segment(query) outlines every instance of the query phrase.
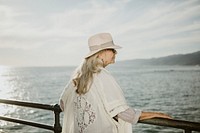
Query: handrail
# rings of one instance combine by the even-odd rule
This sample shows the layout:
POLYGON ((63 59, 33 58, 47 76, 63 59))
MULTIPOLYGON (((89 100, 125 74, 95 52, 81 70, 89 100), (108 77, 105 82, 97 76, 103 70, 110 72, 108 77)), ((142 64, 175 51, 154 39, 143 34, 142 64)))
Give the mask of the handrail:
POLYGON ((2 103, 14 105, 28 107, 42 109, 46 110, 50 110, 54 111, 54 105, 43 104, 39 103, 27 102, 15 100, 12 100, 0 99, 0 103, 2 103))
POLYGON ((53 126, 40 123, 32 122, 34 121, 29 121, 21 119, 12 118, 3 116, 0 116, 0 120, 4 120, 6 121, 18 123, 27 125, 36 127, 45 129, 54 131, 54 133, 60 133, 62 129, 61 125, 60 124, 60 114, 61 110, 59 105, 58 104, 52 105, 44 104, 29 102, 25 102, 21 101, 13 100, 0 99, 0 103, 15 105, 19 106, 35 108, 40 109, 48 110, 53 111, 55 115, 54 118, 55 122, 53 126))
POLYGON ((23 124, 32 126, 45 129, 54 131, 54 127, 49 125, 38 123, 32 121, 28 121, 21 119, 14 118, 2 116, 0 116, 0 120, 2 120, 11 122, 23 124))
MULTIPOLYGON (((29 107, 48 110, 54 111, 55 117, 55 124, 52 126, 48 125, 25 120, 13 118, 2 116, 0 116, 0 120, 3 120, 18 123, 27 125, 41 128, 54 131, 54 133, 61 133, 62 128, 60 124, 60 114, 61 110, 59 105, 57 104, 53 105, 43 104, 38 103, 26 102, 11 100, 0 99, 0 103, 9 104, 13 105, 29 107)), ((185 121, 181 120, 170 119, 160 118, 151 118, 153 119, 141 120, 140 119, 139 123, 146 124, 156 125, 160 126, 171 127, 180 129, 184 130, 184 133, 192 133, 192 131, 200 131, 200 123, 196 122, 185 121)))
POLYGON ((180 120, 171 119, 159 118, 151 118, 153 119, 148 119, 139 121, 139 123, 148 124, 162 126, 171 127, 181 129, 183 129, 185 133, 191 133, 193 131, 200 131, 200 123, 196 122, 192 122, 180 120))

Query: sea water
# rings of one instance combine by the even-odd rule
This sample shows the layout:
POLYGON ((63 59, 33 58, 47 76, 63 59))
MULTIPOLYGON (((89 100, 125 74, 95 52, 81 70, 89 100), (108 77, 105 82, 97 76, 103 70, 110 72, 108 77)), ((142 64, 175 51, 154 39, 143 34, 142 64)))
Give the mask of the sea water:
MULTIPOLYGON (((153 111, 166 113, 170 115, 175 119, 200 122, 200 66, 144 66, 114 65, 107 68, 113 75, 123 90, 128 103, 133 108, 140 109, 144 111, 153 111)), ((54 104, 58 103, 59 98, 64 86, 68 83, 70 76, 76 67, 0 67, 0 99, 7 99, 27 101, 48 104, 54 104)), ((39 109, 28 108, 11 105, 0 104, 0 115, 3 116, 13 117, 42 123, 52 125, 54 124, 54 116, 53 112, 39 109)), ((0 133, 53 133, 47 130, 10 122, 0 121, 0 133)), ((134 133, 182 133, 182 130, 178 129, 159 126, 154 126, 139 123, 133 126, 134 133)), ((61 121, 63 116, 61 112, 61 121)))

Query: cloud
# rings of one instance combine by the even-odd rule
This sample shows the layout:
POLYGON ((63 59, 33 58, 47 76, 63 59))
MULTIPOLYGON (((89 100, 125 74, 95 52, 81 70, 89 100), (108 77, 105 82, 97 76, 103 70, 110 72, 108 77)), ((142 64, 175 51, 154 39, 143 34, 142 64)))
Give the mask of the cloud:
POLYGON ((169 3, 171 4, 163 3, 157 3, 156 5, 145 9, 144 13, 138 16, 137 19, 133 19, 123 25, 120 26, 116 29, 122 32, 119 37, 121 37, 121 44, 125 44, 125 49, 120 56, 122 55, 121 59, 142 58, 148 58, 156 56, 163 56, 177 53, 179 50, 179 53, 183 51, 185 52, 189 51, 191 52, 196 51, 200 49, 200 44, 199 46, 200 41, 199 37, 200 27, 200 13, 198 12, 200 9, 200 5, 196 3, 196 1, 185 1, 181 3, 169 3))
MULTIPOLYGON (((199 18, 200 14, 199 13, 200 5, 192 5, 189 7, 186 6, 181 8, 175 4, 173 4, 161 3, 161 4, 156 6, 156 7, 147 8, 144 13, 140 15, 137 19, 129 19, 131 20, 120 27, 119 28, 123 33, 128 32, 132 30, 133 31, 142 31, 147 32, 150 30, 152 30, 150 31, 164 28, 168 29, 167 28, 180 26, 184 27, 184 24, 190 23, 195 20, 190 20, 196 17, 199 18)), ((182 5, 186 5, 187 1, 182 5)), ((190 0, 189 3, 191 3, 190 0)), ((197 20, 198 22, 200 21, 198 20, 197 20)))
MULTIPOLYGON (((0 18, 3 18, 4 21, 1 21, 0 28, 1 28, 0 37, 0 48, 18 48, 27 49, 38 48, 47 43, 68 43, 72 43, 72 39, 75 40, 75 38, 84 37, 88 37, 92 30, 97 31, 102 28, 99 27, 111 18, 112 14, 118 10, 115 6, 104 6, 107 4, 100 4, 90 0, 90 8, 78 8, 66 9, 62 12, 57 12, 44 16, 41 18, 29 10, 18 10, 14 8, 6 6, 1 6, 0 9, 1 14, 0 18), (33 19, 31 18, 35 18, 35 21, 28 21, 33 19), (58 40, 58 42, 55 41, 58 40)), ((117 4, 122 4, 120 3, 118 2, 117 4)))
POLYGON ((180 49, 189 49, 191 50, 200 49, 200 45, 196 46, 200 41, 199 37, 200 27, 200 2, 196 0, 185 1, 181 2, 177 1, 158 1, 154 3, 149 2, 125 0, 121 1, 96 1, 90 0, 83 2, 78 2, 79 4, 75 6, 75 4, 63 3, 65 1, 56 2, 54 9, 50 9, 52 5, 48 7, 45 2, 33 1, 26 5, 26 2, 20 4, 21 8, 16 4, 2 4, 0 7, 0 50, 6 49, 11 51, 15 54, 18 54, 15 49, 21 50, 21 55, 20 59, 23 55, 34 59, 36 54, 46 58, 51 56, 54 61, 48 64, 56 63, 57 58, 65 57, 72 63, 74 61, 69 57, 73 55, 73 59, 79 60, 88 52, 87 43, 87 37, 98 32, 111 32, 116 43, 124 45, 119 58, 121 60, 125 59, 138 58, 167 55, 167 54, 180 51, 180 49), (35 7, 40 6, 36 12, 35 7), (44 5, 46 9, 42 10, 44 5), (81 52, 77 51, 81 48, 81 52), (174 50, 170 49, 172 46, 174 50))
POLYGON ((0 48, 33 48, 35 45, 39 45, 36 43, 38 39, 38 42, 41 41, 41 36, 39 36, 37 30, 34 29, 34 27, 31 27, 30 23, 20 20, 20 18, 26 17, 31 15, 31 13, 26 13, 18 11, 13 8, 6 6, 0 6, 0 19, 1 17, 0 26, 0 48))

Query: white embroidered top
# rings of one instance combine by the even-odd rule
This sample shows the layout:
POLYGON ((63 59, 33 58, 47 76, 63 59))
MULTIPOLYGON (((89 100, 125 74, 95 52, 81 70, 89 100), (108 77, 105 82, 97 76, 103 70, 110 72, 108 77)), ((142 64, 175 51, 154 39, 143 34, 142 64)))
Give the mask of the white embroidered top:
POLYGON ((101 72, 97 74, 94 73, 93 82, 90 89, 87 93, 83 95, 79 95, 75 92, 76 88, 73 85, 72 81, 66 86, 62 94, 60 99, 64 113, 62 133, 132 133, 132 124, 130 123, 136 124, 141 114, 140 110, 131 109, 133 111, 130 111, 130 108, 127 104, 122 91, 118 84, 112 76, 106 69, 102 68, 101 72), (117 115, 119 114, 118 118, 118 122, 112 118, 117 115), (124 121, 128 118, 132 119, 131 123, 124 121), (131 117, 126 117, 129 116, 131 115, 131 117))

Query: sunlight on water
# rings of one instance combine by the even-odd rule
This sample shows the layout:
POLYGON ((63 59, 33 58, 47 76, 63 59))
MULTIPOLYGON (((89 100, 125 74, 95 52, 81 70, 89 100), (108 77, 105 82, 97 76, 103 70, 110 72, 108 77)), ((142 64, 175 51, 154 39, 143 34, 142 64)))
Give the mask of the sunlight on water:
MULTIPOLYGON (((200 121, 200 108, 199 104, 200 98, 200 67, 175 66, 149 67, 144 67, 136 68, 123 66, 125 67, 116 67, 111 69, 114 77, 115 77, 124 91, 128 103, 133 107, 144 110, 155 111, 166 113, 177 119, 198 122, 200 121)), ((15 100, 36 102, 48 104, 52 104, 57 103, 63 88, 70 79, 70 73, 75 69, 71 67, 67 68, 63 67, 17 68, 0 67, 0 99, 11 99, 15 100)), ((10 117, 45 123, 53 125, 53 115, 43 110, 39 110, 0 103, 0 116, 10 117)), ((18 125, 15 123, 0 121, 0 133, 18 133, 20 132, 25 133, 29 132, 40 133, 47 133, 48 131, 23 125, 18 125)), ((156 133, 160 132, 171 133, 179 133, 175 129, 162 127, 153 126, 142 124, 134 125, 134 132, 151 133, 156 133)), ((62 121, 63 116, 61 116, 62 121)))
MULTIPOLYGON (((5 79, 2 77, 3 73, 5 73, 6 70, 5 69, 7 68, 0 66, 0 97, 1 99, 5 98, 5 93, 7 92, 4 92, 8 90, 3 89, 4 87, 3 88, 4 84, 5 80, 4 82, 5 79)), ((1 116, 5 114, 6 113, 6 109, 5 106, 0 103, 0 114, 1 116)), ((0 126, 2 126, 6 125, 6 122, 2 121, 0 121, 0 126)))
MULTIPOLYGON (((8 78, 7 80, 8 76, 7 77, 9 70, 9 68, 8 67, 0 66, 0 99, 9 99, 11 97, 12 87, 9 87, 8 78)), ((14 107, 12 107, 3 103, 0 103, 0 116, 3 116, 11 112, 14 112, 16 108, 14 107)), ((6 125, 7 122, 3 121, 0 121, 0 126, 6 125)))
POLYGON ((2 67, 0 67, 0 97, 1 99, 5 99, 9 97, 9 93, 11 90, 11 88, 8 88, 6 84, 7 80, 5 75, 8 70, 8 68, 2 67))

